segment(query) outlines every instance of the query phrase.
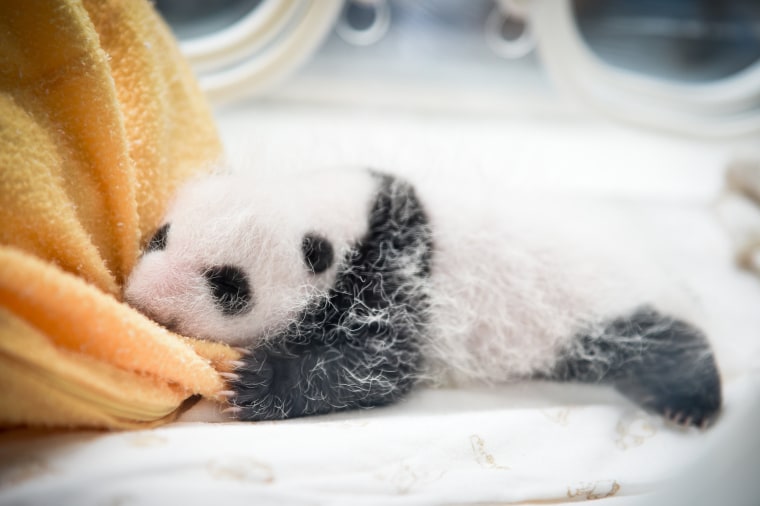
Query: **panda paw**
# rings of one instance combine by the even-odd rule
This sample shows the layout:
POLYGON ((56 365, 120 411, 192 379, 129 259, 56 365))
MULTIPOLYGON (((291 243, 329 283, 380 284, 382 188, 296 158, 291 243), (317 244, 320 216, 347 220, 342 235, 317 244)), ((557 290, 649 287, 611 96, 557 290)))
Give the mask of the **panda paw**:
POLYGON ((651 352, 643 354, 639 361, 616 379, 615 385, 622 393, 638 403, 646 409, 661 415, 674 424, 684 426, 708 427, 718 416, 722 401, 720 376, 714 356, 704 336, 697 330, 681 322, 675 322, 669 327, 667 338, 660 341, 658 346, 650 345, 651 352))
POLYGON ((242 360, 236 361, 234 372, 220 373, 226 380, 229 389, 218 393, 220 397, 226 398, 229 405, 223 412, 237 419, 249 421, 260 420, 270 420, 286 418, 288 414, 285 408, 285 400, 274 390, 275 366, 264 352, 248 353, 242 360))
POLYGON ((295 417, 328 413, 341 407, 336 401, 335 385, 342 382, 330 380, 324 373, 324 364, 318 355, 306 352, 297 352, 283 348, 264 347, 257 349, 249 350, 249 353, 236 363, 236 367, 232 373, 221 373, 227 381, 229 390, 220 392, 218 396, 227 398, 229 405, 225 412, 239 420, 250 421, 277 420, 295 417))
POLYGON ((661 415, 673 424, 686 427, 693 426, 704 428, 709 427, 717 417, 721 406, 721 393, 719 376, 710 356, 708 363, 701 363, 702 367, 696 368, 692 365, 684 367, 674 367, 668 371, 660 370, 618 382, 616 386, 622 393, 648 410, 661 415))

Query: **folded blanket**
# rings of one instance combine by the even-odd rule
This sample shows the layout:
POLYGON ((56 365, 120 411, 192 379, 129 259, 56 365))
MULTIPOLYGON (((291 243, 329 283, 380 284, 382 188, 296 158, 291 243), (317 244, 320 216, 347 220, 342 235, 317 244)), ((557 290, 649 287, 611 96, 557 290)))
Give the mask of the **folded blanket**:
POLYGON ((196 342, 170 333, 120 302, 121 288, 148 236, 153 232, 173 191, 181 182, 212 167, 221 156, 221 147, 210 112, 170 33, 151 6, 144 0, 7 0, 0 3, 0 382, 0 426, 32 425, 124 428, 151 425, 172 420, 186 399, 199 395, 212 397, 225 386, 220 374, 237 355, 233 350, 218 344, 196 342))

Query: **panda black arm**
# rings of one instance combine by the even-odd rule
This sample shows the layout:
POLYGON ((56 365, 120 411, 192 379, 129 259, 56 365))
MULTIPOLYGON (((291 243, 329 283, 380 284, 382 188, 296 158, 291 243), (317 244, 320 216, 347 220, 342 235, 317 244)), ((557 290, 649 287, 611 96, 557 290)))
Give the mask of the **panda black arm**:
POLYGON ((406 393, 413 385, 419 369, 420 355, 414 335, 391 335, 385 330, 370 325, 365 329, 326 329, 333 335, 326 341, 324 333, 318 332, 305 341, 304 336, 289 332, 254 350, 245 361, 245 365, 236 371, 238 377, 232 385, 235 392, 234 404, 238 409, 238 418, 246 420, 278 419, 326 413, 346 409, 378 406, 394 402, 406 393))
POLYGON ((370 213, 367 234, 352 250, 338 270, 334 287, 325 295, 312 302, 306 310, 282 332, 252 349, 231 385, 235 395, 231 400, 241 420, 277 419, 317 414, 346 409, 377 406, 394 402, 410 390, 418 377, 421 367, 420 345, 427 328, 428 292, 432 244, 427 218, 411 186, 390 176, 378 175, 380 187, 370 213))

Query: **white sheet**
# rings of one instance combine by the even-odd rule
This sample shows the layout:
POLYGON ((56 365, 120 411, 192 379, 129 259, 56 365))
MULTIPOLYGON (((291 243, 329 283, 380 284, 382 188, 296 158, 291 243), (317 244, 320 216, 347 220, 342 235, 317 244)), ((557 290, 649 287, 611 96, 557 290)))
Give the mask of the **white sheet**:
POLYGON ((0 504, 211 504, 410 504, 511 503, 551 504, 604 498, 603 504, 756 504, 759 495, 760 441, 755 421, 760 411, 760 282, 734 268, 727 238, 709 207, 719 188, 728 151, 720 147, 653 137, 585 122, 508 121, 491 118, 443 118, 395 113, 354 114, 260 106, 254 111, 227 112, 220 121, 233 158, 259 170, 300 168, 335 163, 358 163, 397 170, 439 171, 448 178, 496 177, 503 184, 614 196, 649 220, 665 256, 669 256, 703 302, 709 330, 724 377, 725 409, 716 426, 706 432, 676 428, 642 411, 608 388, 537 383, 464 390, 418 390, 400 405, 374 410, 267 423, 203 423, 215 417, 215 406, 198 406, 176 424, 151 431, 61 434, 13 433, 0 435, 0 504))

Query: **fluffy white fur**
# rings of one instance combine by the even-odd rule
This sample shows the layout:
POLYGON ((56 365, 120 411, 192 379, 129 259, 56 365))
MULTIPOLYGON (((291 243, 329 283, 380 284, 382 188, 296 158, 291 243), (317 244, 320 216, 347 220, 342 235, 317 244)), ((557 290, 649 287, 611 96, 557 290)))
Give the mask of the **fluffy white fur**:
POLYGON ((332 240, 337 257, 344 256, 352 241, 364 234, 367 226, 366 219, 374 184, 365 173, 345 173, 329 181, 329 191, 321 187, 320 177, 254 180, 227 175, 217 175, 191 182, 179 190, 163 221, 171 224, 166 250, 144 255, 129 278, 125 292, 126 300, 148 315, 184 334, 239 346, 280 329, 303 309, 316 294, 330 287, 337 265, 320 277, 311 276, 304 268, 300 245, 305 232, 318 232, 332 240), (237 318, 229 318, 218 312, 202 274, 207 267, 220 264, 242 265, 251 279, 255 303, 251 312, 237 318))

